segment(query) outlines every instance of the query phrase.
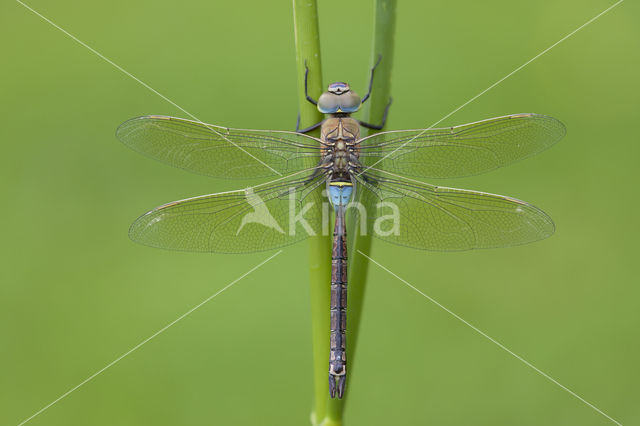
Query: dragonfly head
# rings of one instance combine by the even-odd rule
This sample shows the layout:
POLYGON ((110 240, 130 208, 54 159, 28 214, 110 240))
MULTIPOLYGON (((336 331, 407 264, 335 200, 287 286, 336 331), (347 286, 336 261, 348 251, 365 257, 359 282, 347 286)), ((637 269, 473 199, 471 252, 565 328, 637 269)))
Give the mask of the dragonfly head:
POLYGON ((343 82, 334 82, 329 85, 327 91, 320 96, 317 103, 318 110, 324 114, 347 113, 347 114, 356 112, 360 107, 361 103, 361 99, 355 92, 351 91, 349 85, 343 82))

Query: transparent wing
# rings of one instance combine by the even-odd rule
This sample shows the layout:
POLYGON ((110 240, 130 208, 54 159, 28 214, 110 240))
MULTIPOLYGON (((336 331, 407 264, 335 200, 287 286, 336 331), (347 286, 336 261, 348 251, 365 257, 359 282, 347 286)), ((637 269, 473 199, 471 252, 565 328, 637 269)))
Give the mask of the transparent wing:
POLYGON ((300 172, 293 175, 247 189, 197 197, 174 202, 158 207, 138 218, 130 227, 129 235, 132 240, 150 246, 168 249, 200 252, 243 253, 267 250, 295 243, 321 231, 317 229, 322 209, 320 191, 315 190, 326 180, 325 175, 300 172))
POLYGON ((317 162, 321 144, 319 140, 307 135, 283 131, 231 129, 179 118, 164 116, 144 116, 125 121, 117 130, 117 137, 126 145, 143 154, 160 161, 189 171, 214 177, 235 178, 265 177, 289 174, 316 165, 308 163, 313 159, 317 162))
POLYGON ((529 157, 550 147, 562 138, 566 131, 564 125, 555 118, 537 114, 528 113, 505 116, 448 128, 389 131, 375 134, 361 140, 361 151, 360 156, 364 165, 410 176, 440 178, 468 176, 485 172, 517 161, 529 157))
POLYGON ((392 243, 419 249, 450 251, 511 246, 532 242, 549 237, 554 231, 553 220, 541 210, 525 202, 509 197, 468 190, 440 187, 405 179, 389 173, 370 169, 367 174, 357 176, 361 200, 365 206, 369 206, 367 220, 375 236, 392 243))

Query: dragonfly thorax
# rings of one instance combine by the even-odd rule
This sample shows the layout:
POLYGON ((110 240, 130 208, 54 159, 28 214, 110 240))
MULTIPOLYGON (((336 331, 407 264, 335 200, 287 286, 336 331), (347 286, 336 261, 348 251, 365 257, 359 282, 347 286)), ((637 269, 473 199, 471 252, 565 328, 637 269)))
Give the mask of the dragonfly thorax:
POLYGON ((321 139, 324 143, 321 153, 325 163, 330 165, 331 174, 334 179, 341 179, 350 180, 350 170, 353 164, 357 162, 359 152, 358 145, 358 141, 360 137, 360 131, 359 124, 355 119, 348 117, 330 117, 323 122, 321 129, 321 139))

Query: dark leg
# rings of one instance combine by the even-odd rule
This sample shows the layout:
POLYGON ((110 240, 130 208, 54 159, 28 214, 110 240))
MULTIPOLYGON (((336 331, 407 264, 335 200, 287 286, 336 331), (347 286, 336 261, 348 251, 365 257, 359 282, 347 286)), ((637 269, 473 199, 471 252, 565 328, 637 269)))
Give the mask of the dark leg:
POLYGON ((387 119, 388 112, 392 102, 392 98, 390 98, 384 112, 381 124, 377 125, 368 123, 358 120, 358 121, 360 125, 369 129, 376 130, 381 130, 383 129, 387 119))
POLYGON ((300 129, 299 127, 300 123, 300 113, 298 112, 296 127, 296 132, 299 133, 307 133, 321 126, 324 120, 304 129, 300 129))
MULTIPOLYGON (((309 69, 305 60, 305 95, 307 100, 311 103, 317 106, 317 101, 312 98, 308 93, 308 77, 309 69)), ((301 133, 307 133, 319 127, 322 123, 322 121, 304 129, 299 129, 300 121, 300 113, 298 112, 296 127, 296 132, 301 133)))
POLYGON ((310 97, 308 93, 308 77, 309 69, 305 60, 305 95, 307 100, 312 103, 312 104, 317 105, 317 101, 310 97))
POLYGON ((370 82, 369 85, 368 92, 362 99, 361 103, 363 103, 369 98, 371 93, 374 75, 374 71, 381 61, 382 57, 382 55, 380 54, 376 63, 371 70, 370 82))

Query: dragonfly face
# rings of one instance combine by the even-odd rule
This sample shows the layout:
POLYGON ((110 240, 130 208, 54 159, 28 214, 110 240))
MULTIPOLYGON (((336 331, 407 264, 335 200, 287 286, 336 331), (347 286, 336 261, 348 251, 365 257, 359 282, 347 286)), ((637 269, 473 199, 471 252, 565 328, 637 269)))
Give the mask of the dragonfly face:
POLYGON ((355 92, 351 91, 349 85, 343 82, 336 82, 329 85, 327 92, 325 92, 318 98, 317 105, 319 111, 325 114, 348 113, 353 113, 357 111, 362 103, 361 99, 355 92))
POLYGON ((344 82, 334 82, 328 86, 328 92, 333 93, 339 95, 350 91, 350 88, 348 84, 344 82))

